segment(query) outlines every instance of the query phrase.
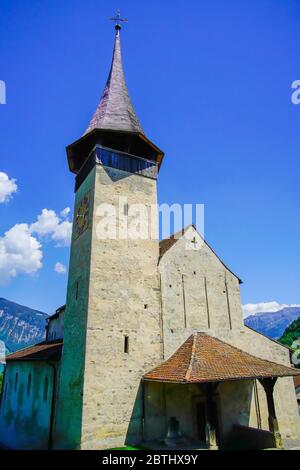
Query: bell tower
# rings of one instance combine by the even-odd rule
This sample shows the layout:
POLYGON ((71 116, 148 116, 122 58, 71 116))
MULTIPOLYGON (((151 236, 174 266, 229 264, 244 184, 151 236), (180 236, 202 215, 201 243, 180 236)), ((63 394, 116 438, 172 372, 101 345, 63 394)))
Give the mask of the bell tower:
POLYGON ((101 99, 84 135, 66 149, 70 170, 76 175, 75 192, 75 204, 65 319, 65 333, 53 435, 54 449, 103 449, 141 441, 143 437, 143 408, 140 382, 144 373, 161 361, 160 289, 157 265, 159 255, 157 211, 152 209, 157 206, 157 176, 164 153, 145 136, 132 105, 125 82, 122 64, 120 41, 121 18, 117 17, 113 58, 109 76, 101 99), (142 205, 145 216, 142 223, 148 236, 128 238, 120 228, 135 222, 135 215, 130 208, 137 204, 142 205), (104 215, 110 228, 102 231, 104 215), (150 236, 147 217, 152 215, 150 236))

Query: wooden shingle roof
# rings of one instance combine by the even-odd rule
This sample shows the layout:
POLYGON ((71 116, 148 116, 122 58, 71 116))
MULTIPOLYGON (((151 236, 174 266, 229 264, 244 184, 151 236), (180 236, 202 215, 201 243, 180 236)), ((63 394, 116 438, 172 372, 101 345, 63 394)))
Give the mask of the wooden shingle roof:
POLYGON ((96 129, 106 129, 142 133, 143 131, 132 104, 129 95, 124 76, 121 54, 120 35, 120 29, 116 28, 116 37, 112 63, 109 75, 102 97, 85 133, 86 134, 96 129))
POLYGON ((195 333, 179 348, 172 357, 148 373, 144 375, 143 379, 149 381, 154 381, 176 383, 201 383, 260 378, 264 378, 294 376, 300 375, 300 371, 294 368, 285 366, 256 357, 207 334, 203 333, 195 333))

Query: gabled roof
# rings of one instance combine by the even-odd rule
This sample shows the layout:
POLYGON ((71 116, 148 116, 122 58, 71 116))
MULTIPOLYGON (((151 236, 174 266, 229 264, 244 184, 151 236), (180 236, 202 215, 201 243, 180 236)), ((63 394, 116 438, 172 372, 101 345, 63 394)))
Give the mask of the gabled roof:
POLYGON ((256 357, 218 339, 210 336, 204 333, 195 333, 177 350, 173 356, 150 372, 144 375, 143 380, 176 383, 201 383, 260 378, 284 377, 300 375, 300 371, 298 371, 294 368, 285 366, 256 357))
POLYGON ((120 33, 119 26, 116 30, 115 44, 112 63, 108 79, 102 96, 100 102, 88 127, 85 134, 87 134, 95 129, 106 129, 142 133, 143 135, 143 130, 138 119, 131 102, 125 80, 121 56, 120 33))
MULTIPOLYGON (((193 225, 188 225, 188 226, 184 228, 172 235, 169 238, 161 240, 159 244, 160 252, 160 259, 165 255, 168 250, 172 248, 177 242, 179 240, 183 237, 188 230, 188 229, 192 227, 198 234, 200 236, 195 226, 193 225)), ((205 244, 213 253, 221 263, 224 267, 227 270, 235 276, 239 281, 242 285, 242 280, 234 273, 229 269, 216 253, 206 241, 207 240, 203 240, 205 244)))
POLYGON ((6 357, 6 362, 15 361, 44 361, 48 360, 55 361, 59 361, 61 357, 63 342, 63 340, 58 340, 50 341, 46 342, 42 342, 33 346, 23 349, 11 354, 6 357))

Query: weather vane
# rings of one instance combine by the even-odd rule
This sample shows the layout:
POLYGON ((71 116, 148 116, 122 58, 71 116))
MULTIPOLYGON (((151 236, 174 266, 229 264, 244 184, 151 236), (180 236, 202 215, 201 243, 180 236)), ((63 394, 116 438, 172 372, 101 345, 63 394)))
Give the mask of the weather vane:
POLYGON ((124 23, 129 21, 125 18, 121 18, 121 13, 119 9, 117 11, 116 17, 110 18, 110 20, 115 22, 115 26, 117 30, 120 30, 121 28, 121 23, 124 23))

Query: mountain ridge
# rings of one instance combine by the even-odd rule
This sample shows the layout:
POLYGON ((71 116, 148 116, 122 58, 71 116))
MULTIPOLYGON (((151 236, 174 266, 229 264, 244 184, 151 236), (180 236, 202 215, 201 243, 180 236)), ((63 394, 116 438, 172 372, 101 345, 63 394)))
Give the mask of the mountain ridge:
POLYGON ((24 306, 1 297, 0 300, 0 340, 4 342, 8 351, 13 352, 19 349, 22 349, 36 343, 43 341, 45 337, 45 331, 46 321, 48 317, 46 313, 24 306))
POLYGON ((282 337, 286 329, 290 326, 293 321, 297 320, 300 316, 300 307, 286 307, 276 312, 260 312, 253 315, 247 316, 244 320, 245 325, 272 339, 276 339, 277 340, 282 337))
MULTIPOLYGON (((45 338, 45 331, 46 321, 49 316, 45 313, 0 297, 0 340, 4 342, 8 351, 13 352, 44 340, 45 338)), ((286 307, 276 312, 260 312, 249 316, 244 319, 245 325, 266 336, 272 339, 279 340, 290 325, 300 317, 300 307, 286 307)))

